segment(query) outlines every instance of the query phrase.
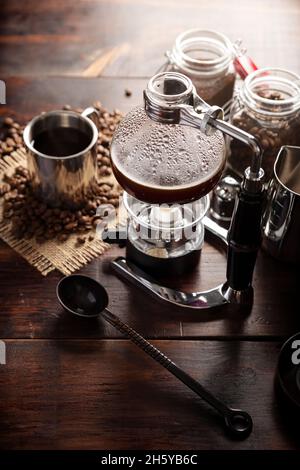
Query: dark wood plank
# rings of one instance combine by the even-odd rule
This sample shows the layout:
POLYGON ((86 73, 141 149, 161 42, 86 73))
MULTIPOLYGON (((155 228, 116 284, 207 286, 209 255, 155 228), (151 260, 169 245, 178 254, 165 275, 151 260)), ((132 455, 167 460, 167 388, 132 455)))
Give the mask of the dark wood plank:
MULTIPOLYGON (((290 271, 289 267, 278 265, 263 253, 259 258, 255 278, 255 301, 251 314, 247 315, 229 308, 198 313, 174 308, 151 299, 138 289, 118 279, 110 270, 109 263, 116 256, 125 253, 120 249, 112 249, 80 271, 95 278, 104 284, 109 292, 111 309, 137 330, 149 337, 173 338, 218 336, 223 337, 271 336, 280 337, 287 337, 299 329, 299 306, 297 300, 297 274, 290 271), (148 306, 145 310, 145 300, 148 306)), ((0 280, 1 288, 0 338, 49 338, 120 337, 119 333, 101 321, 91 322, 71 317, 62 311, 56 299, 55 288, 62 275, 55 272, 44 278, 11 250, 2 244, 0 280)), ((212 287, 224 279, 225 267, 224 257, 207 244, 199 268, 182 282, 174 282, 174 286, 188 290, 212 287)))
POLYGON ((1 366, 0 381, 1 390, 0 413, 0 448, 5 449, 220 449, 294 449, 299 445, 299 432, 292 430, 292 420, 288 421, 275 399, 273 380, 279 345, 273 343, 190 341, 156 341, 155 344, 227 403, 247 410, 253 416, 254 426, 252 435, 244 442, 236 442, 225 435, 218 416, 192 392, 127 341, 40 341, 7 341, 7 366, 1 366))
MULTIPOLYGON (((281 264, 262 253, 259 257, 254 278, 255 301, 251 315, 247 316, 242 313, 224 309, 219 312, 191 313, 163 305, 147 297, 147 310, 145 311, 145 295, 137 289, 122 282, 109 272, 109 262, 116 256, 125 252, 115 248, 92 263, 81 271, 97 278, 107 287, 110 295, 112 309, 145 335, 152 337, 195 337, 218 336, 240 337, 260 335, 279 336, 288 336, 299 329, 299 302, 297 297, 299 273, 288 265, 281 264)), ((24 338, 73 337, 120 337, 111 327, 102 326, 98 328, 63 315, 56 302, 55 287, 61 275, 56 273, 44 278, 4 244, 0 244, 1 267, 0 271, 1 299, 0 324, 0 337, 24 338)), ((110 110, 117 106, 124 112, 139 102, 145 80, 95 79, 48 78, 44 79, 15 78, 8 80, 9 106, 1 108, 3 114, 12 114, 23 122, 43 110, 58 108, 65 103, 85 107, 99 98, 110 110), (129 87, 134 91, 131 99, 124 96, 124 88, 129 87)), ((206 244, 199 267, 195 272, 183 279, 179 279, 173 283, 174 287, 195 290, 211 288, 225 279, 225 256, 212 245, 206 244)))
POLYGON ((11 115, 24 124, 35 115, 47 110, 59 109, 65 104, 69 104, 75 107, 85 107, 89 106, 96 100, 100 100, 104 105, 110 109, 117 108, 125 112, 129 111, 132 107, 142 103, 142 93, 144 88, 147 83, 147 79, 121 79, 99 78, 68 78, 46 77, 41 78, 23 77, 0 77, 5 80, 7 97, 6 99, 7 105, 0 106, 0 115, 11 115), (130 89, 133 94, 129 97, 125 97, 125 89, 130 89))
POLYGON ((278 66, 300 72, 299 41, 299 28, 300 6, 298 0, 254 0, 250 2, 214 0, 203 2, 196 0, 187 0, 183 3, 176 0, 162 0, 156 1, 138 0, 86 0, 68 1, 50 0, 44 2, 33 0, 22 2, 18 0, 11 0, 2 4, 0 23, 1 74, 20 75, 37 74, 98 76, 102 74, 109 76, 151 76, 164 61, 164 52, 172 47, 175 37, 182 31, 192 28, 214 29, 222 31, 232 39, 243 38, 248 50, 259 66, 278 66))
MULTIPOLYGON (((0 338, 6 338, 7 365, 0 365, 0 449, 179 449, 299 449, 298 432, 275 398, 273 381, 280 343, 262 340, 290 335, 299 329, 298 272, 290 267, 276 262, 262 252, 259 257, 254 281, 255 301, 251 315, 229 309, 198 314, 161 305, 115 277, 109 270, 110 259, 125 252, 115 247, 81 271, 98 279, 107 287, 111 299, 110 308, 144 335, 156 338, 177 338, 181 340, 154 341, 156 345, 189 371, 229 404, 249 410, 254 420, 254 431, 249 439, 241 443, 230 440, 219 426, 219 418, 189 390, 134 347, 100 319, 88 322, 70 317, 61 310, 55 298, 55 287, 61 275, 55 272, 45 279, 4 244, 0 242, 0 338)), ((196 27, 219 29, 233 39, 243 37, 250 54, 260 66, 276 65, 300 72, 300 61, 298 50, 300 6, 298 0, 255 0, 249 2, 213 0, 209 2, 164 0, 160 1, 132 0, 25 1, 10 0, 2 5, 0 21, 1 79, 13 74, 15 78, 7 79, 7 106, 1 106, 0 113, 12 115, 24 123, 36 113, 69 104, 84 107, 99 99, 110 109, 116 107, 126 111, 141 101, 141 92, 146 82, 142 77, 151 76, 162 62, 164 51, 170 48, 176 35, 187 28, 196 27), (134 90, 131 99, 124 96, 125 87, 134 90), (101 75, 107 78, 92 78, 101 75)), ((191 290, 208 288, 224 280, 226 258, 215 247, 206 243, 200 265, 194 273, 173 283, 175 287, 191 290)))

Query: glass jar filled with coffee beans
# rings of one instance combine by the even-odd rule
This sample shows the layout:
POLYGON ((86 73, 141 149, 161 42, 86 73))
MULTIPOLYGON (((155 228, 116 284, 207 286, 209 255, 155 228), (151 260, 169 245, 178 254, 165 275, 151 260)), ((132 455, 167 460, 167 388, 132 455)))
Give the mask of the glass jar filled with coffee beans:
MULTIPOLYGON (((236 126, 254 135, 259 141, 264 151, 262 164, 267 179, 271 176, 277 153, 282 145, 300 145, 300 77, 295 74, 285 70, 272 68, 264 68, 256 71, 247 76, 234 100, 231 110, 231 122, 236 126)), ((230 173, 242 177, 245 169, 249 164, 251 156, 251 150, 247 146, 232 138, 229 144, 228 169, 230 173)))
POLYGON ((176 39, 172 50, 166 53, 168 60, 165 70, 173 70, 184 74, 192 80, 199 96, 211 105, 223 106, 232 98, 235 81, 235 72, 233 64, 234 56, 234 47, 230 40, 223 34, 209 30, 192 29, 180 34, 176 39))

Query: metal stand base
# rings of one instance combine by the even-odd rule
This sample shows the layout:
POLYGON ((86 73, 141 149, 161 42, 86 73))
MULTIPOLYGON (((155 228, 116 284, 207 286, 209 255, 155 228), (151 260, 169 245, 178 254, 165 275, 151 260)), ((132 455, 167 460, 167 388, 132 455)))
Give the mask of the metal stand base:
POLYGON ((214 288, 203 292, 188 293, 165 287, 158 284, 148 276, 141 270, 128 261, 124 257, 120 257, 112 261, 111 265, 115 272, 125 279, 147 292, 154 297, 162 301, 181 307, 198 310, 202 310, 221 306, 227 304, 252 305, 253 299, 253 288, 251 287, 242 291, 236 291, 232 289, 225 283, 214 288))

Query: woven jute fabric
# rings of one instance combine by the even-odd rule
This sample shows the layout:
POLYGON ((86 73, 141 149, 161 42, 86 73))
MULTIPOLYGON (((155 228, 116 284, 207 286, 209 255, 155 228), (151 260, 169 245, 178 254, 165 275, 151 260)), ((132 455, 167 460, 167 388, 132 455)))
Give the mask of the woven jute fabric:
MULTIPOLYGON (((78 245, 77 240, 78 235, 73 234, 64 242, 59 242, 56 240, 48 240, 40 244, 33 239, 17 239, 12 232, 12 224, 9 219, 3 218, 3 198, 0 198, 0 238, 23 257, 33 266, 39 270, 41 274, 45 276, 55 269, 66 275, 71 274, 85 265, 98 256, 104 253, 111 246, 102 241, 98 233, 93 240, 89 241, 89 233, 86 234, 86 242, 82 245, 78 245)), ((25 151, 20 149, 7 156, 0 158, 0 184, 2 183, 5 174, 9 175, 13 174, 15 168, 20 165, 27 168, 27 160, 25 151)), ((105 181, 116 182, 113 176, 103 178, 105 181)), ((114 226, 116 221, 112 221, 109 226, 114 226)), ((96 231, 92 230, 93 236, 96 231)))

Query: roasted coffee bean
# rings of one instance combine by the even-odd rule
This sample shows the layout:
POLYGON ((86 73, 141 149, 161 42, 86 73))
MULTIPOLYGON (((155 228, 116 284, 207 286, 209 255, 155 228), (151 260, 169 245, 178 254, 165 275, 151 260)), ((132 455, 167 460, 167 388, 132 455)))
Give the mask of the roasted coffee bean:
POLYGON ((90 223, 90 219, 91 220, 89 216, 85 215, 82 215, 79 219, 79 223, 82 224, 90 223))
POLYGON ((13 210, 5 210, 3 214, 4 218, 11 218, 13 214, 13 210))
POLYGON ((107 193, 111 191, 111 186, 109 184, 105 183, 104 183, 100 185, 100 188, 103 193, 107 193))
POLYGON ((9 136, 6 140, 6 144, 10 147, 14 147, 15 143, 14 139, 13 139, 10 137, 9 136))
POLYGON ((24 207, 24 201, 16 201, 13 206, 14 210, 14 213, 16 213, 16 210, 20 209, 24 207))
POLYGON ((94 102, 93 105, 96 109, 101 111, 103 108, 102 103, 98 100, 94 102))
POLYGON ((266 150, 269 148, 269 140, 267 138, 263 138, 261 141, 261 144, 265 151, 266 150))
POLYGON ((73 230, 77 227, 78 223, 79 222, 70 222, 64 226, 64 229, 70 231, 68 230, 73 230))
POLYGON ((112 204, 114 207, 118 207, 119 205, 119 200, 117 199, 112 199, 109 201, 111 205, 112 204))
POLYGON ((26 185, 24 184, 20 184, 18 187, 18 191, 23 192, 26 190, 26 185))
POLYGON ((58 239, 61 243, 62 242, 66 241, 69 237, 69 235, 65 233, 61 233, 63 234, 58 235, 58 239))
POLYGON ((94 212, 97 208, 97 206, 96 202, 92 201, 89 201, 86 203, 86 207, 87 209, 92 211, 93 214, 94 212))
POLYGON ((4 125, 9 126, 11 126, 14 122, 12 118, 8 117, 4 118, 4 125))
POLYGON ((277 100, 283 100, 284 98, 284 96, 280 92, 272 90, 262 90, 264 91, 259 91, 257 94, 263 98, 279 101, 277 100))
POLYGON ((68 212, 64 210, 62 211, 61 212, 59 218, 62 220, 67 218, 68 214, 68 212))
POLYGON ((107 165, 103 165, 99 168, 100 172, 100 175, 103 176, 109 176, 111 173, 111 167, 110 169, 107 165))
POLYGON ((110 163, 110 159, 107 157, 102 157, 102 161, 101 161, 103 165, 109 165, 110 163))
POLYGON ((8 200, 12 200, 16 199, 18 194, 16 189, 13 189, 13 190, 8 193, 7 192, 4 196, 4 199, 8 200))
POLYGON ((16 133, 13 134, 13 139, 16 145, 19 146, 23 142, 21 137, 16 133))

